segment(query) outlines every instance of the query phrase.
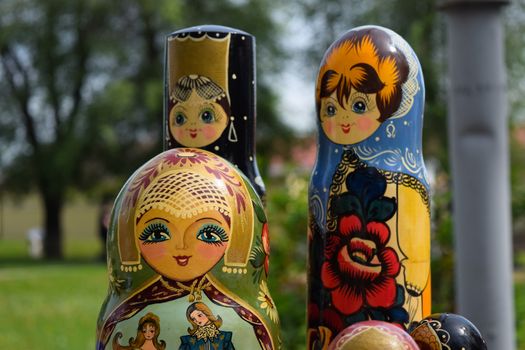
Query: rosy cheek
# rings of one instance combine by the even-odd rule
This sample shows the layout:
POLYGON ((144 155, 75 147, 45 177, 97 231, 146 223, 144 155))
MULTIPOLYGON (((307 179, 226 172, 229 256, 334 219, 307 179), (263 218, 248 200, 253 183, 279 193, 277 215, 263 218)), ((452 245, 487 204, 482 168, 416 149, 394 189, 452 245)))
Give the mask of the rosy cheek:
POLYGON ((184 130, 182 128, 178 127, 174 129, 174 135, 175 139, 179 140, 183 139, 184 134, 184 130))
POLYGON ((362 131, 367 131, 372 128, 373 122, 372 120, 366 117, 361 117, 356 120, 357 125, 358 129, 362 131))
POLYGON ((226 248, 226 243, 222 243, 221 245, 215 245, 204 243, 203 244, 199 244, 197 248, 197 251, 199 255, 207 258, 210 260, 217 260, 221 258, 224 253, 226 248))
POLYGON ((159 243, 153 244, 145 244, 139 243, 141 246, 140 250, 141 250, 143 256, 144 256, 150 259, 158 259, 168 254, 168 248, 166 244, 159 243))
POLYGON ((202 127, 202 130, 204 137, 208 139, 213 138, 214 138, 216 134, 216 130, 214 126, 209 125, 202 127))
POLYGON ((325 133, 331 135, 333 132, 335 124, 335 120, 332 118, 333 119, 328 119, 323 122, 323 126, 325 133))

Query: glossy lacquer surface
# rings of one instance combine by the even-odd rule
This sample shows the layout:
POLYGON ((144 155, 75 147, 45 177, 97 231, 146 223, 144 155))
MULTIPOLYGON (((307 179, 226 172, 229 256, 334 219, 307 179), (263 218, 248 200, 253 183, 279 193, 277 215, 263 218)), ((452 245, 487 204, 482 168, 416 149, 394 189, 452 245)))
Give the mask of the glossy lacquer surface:
POLYGON ((248 178, 260 196, 264 198, 265 188, 257 166, 255 152, 256 102, 255 37, 241 30, 220 26, 203 25, 179 30, 167 36, 165 55, 165 91, 164 124, 165 149, 177 147, 188 147, 201 148, 219 155, 237 166, 248 178))
POLYGON ((320 66, 315 95, 317 112, 319 146, 316 164, 312 174, 309 192, 310 207, 308 241, 309 245, 308 288, 308 349, 325 349, 339 332, 349 325, 366 320, 387 321, 405 329, 430 313, 430 210, 428 181, 423 161, 421 144, 424 102, 424 84, 420 65, 416 56, 405 40, 390 30, 373 25, 351 29, 334 42, 326 52, 320 66))
POLYGON ((469 320, 462 316, 456 314, 444 313, 437 313, 426 317, 414 326, 410 334, 419 346, 421 350, 487 350, 487 345, 479 330, 469 320))
POLYGON ((200 149, 178 148, 163 152, 149 161, 133 174, 119 193, 112 212, 107 245, 109 290, 98 319, 97 350, 151 349, 280 349, 278 314, 266 282, 269 264, 269 235, 265 213, 259 198, 247 179, 232 165, 215 154, 200 149))
POLYGON ((418 346, 406 331, 397 326, 387 322, 381 321, 363 321, 354 324, 346 328, 338 334, 336 338, 330 343, 329 350, 420 350, 418 346))

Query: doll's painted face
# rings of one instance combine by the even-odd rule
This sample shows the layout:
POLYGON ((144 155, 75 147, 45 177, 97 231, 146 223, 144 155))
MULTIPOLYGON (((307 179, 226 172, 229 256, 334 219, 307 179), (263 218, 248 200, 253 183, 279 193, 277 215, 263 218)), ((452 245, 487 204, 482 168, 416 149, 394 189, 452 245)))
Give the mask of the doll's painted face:
POLYGON ((147 323, 142 327, 142 331, 145 339, 147 340, 151 340, 154 338, 155 334, 156 328, 153 324, 149 323, 147 323))
POLYGON ((201 147, 209 145, 218 139, 225 129, 228 123, 228 116, 221 105, 217 103, 215 98, 206 99, 193 90, 187 100, 176 104, 170 112, 169 121, 169 128, 170 132, 177 142, 186 147, 201 147))
POLYGON ((338 102, 336 90, 329 96, 321 98, 320 119, 322 128, 326 136, 334 143, 348 145, 357 143, 364 140, 373 134, 382 123, 377 119, 380 117, 380 112, 376 104, 376 93, 368 94, 362 93, 352 89, 348 98, 342 105, 338 102))
POLYGON ((225 218, 217 211, 211 210, 205 211, 190 218, 175 218, 162 209, 151 208, 140 218, 136 228, 138 244, 143 257, 152 268, 161 275, 176 281, 188 281, 205 274, 217 264, 223 256, 228 245, 230 234, 230 228, 225 218))
POLYGON ((209 323, 210 321, 208 317, 207 317, 205 313, 197 309, 190 313, 190 318, 193 322, 199 326, 203 326, 209 323))

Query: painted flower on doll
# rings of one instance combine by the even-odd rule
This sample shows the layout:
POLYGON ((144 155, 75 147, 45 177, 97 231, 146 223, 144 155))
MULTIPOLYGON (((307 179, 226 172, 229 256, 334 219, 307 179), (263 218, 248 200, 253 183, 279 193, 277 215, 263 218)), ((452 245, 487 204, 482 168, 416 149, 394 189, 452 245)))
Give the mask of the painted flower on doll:
POLYGON ((381 222, 370 222, 365 225, 357 215, 349 215, 341 218, 339 222, 339 234, 335 234, 329 237, 326 260, 322 267, 322 277, 323 285, 331 291, 332 301, 337 310, 346 315, 352 314, 360 310, 364 304, 375 308, 379 307, 388 308, 394 304, 396 296, 396 284, 395 277, 399 274, 400 266, 398 256, 394 249, 385 246, 391 236, 388 226, 381 222), (346 282, 353 281, 352 286, 346 282))
POLYGON ((264 225, 263 223, 262 234, 262 244, 265 255, 264 262, 264 268, 266 275, 267 277, 269 273, 269 266, 270 246, 270 239, 269 235, 268 226, 266 222, 264 225))
POLYGON ((396 278, 400 272, 401 266, 397 252, 391 247, 387 246, 391 235, 390 228, 386 223, 396 213, 396 203, 394 199, 385 197, 386 183, 383 176, 374 168, 361 168, 348 176, 346 183, 348 191, 334 198, 331 208, 338 219, 338 229, 328 233, 325 260, 321 269, 321 279, 324 287, 328 289, 335 309, 344 315, 351 315, 364 311, 363 319, 376 318, 398 322, 406 317, 395 313, 381 316, 373 314, 371 310, 388 309, 397 310, 396 305, 400 303, 396 278))

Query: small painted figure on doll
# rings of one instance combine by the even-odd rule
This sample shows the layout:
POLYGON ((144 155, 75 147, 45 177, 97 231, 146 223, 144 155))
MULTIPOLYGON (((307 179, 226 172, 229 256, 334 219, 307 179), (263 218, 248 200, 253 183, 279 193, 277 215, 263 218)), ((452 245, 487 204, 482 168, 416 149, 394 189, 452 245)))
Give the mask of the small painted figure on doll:
POLYGON ((211 310, 203 302, 195 302, 189 306, 186 312, 186 316, 193 328, 188 328, 189 335, 181 336, 181 345, 178 350, 196 350, 205 349, 228 350, 234 350, 234 347, 232 343, 232 332, 219 330, 223 322, 220 316, 214 316, 211 310))
POLYGON ((136 337, 129 340, 129 346, 123 346, 119 344, 119 339, 123 337, 121 332, 116 333, 113 339, 113 350, 166 350, 166 342, 158 339, 160 332, 160 321, 159 317, 152 313, 148 313, 140 319, 136 337))

